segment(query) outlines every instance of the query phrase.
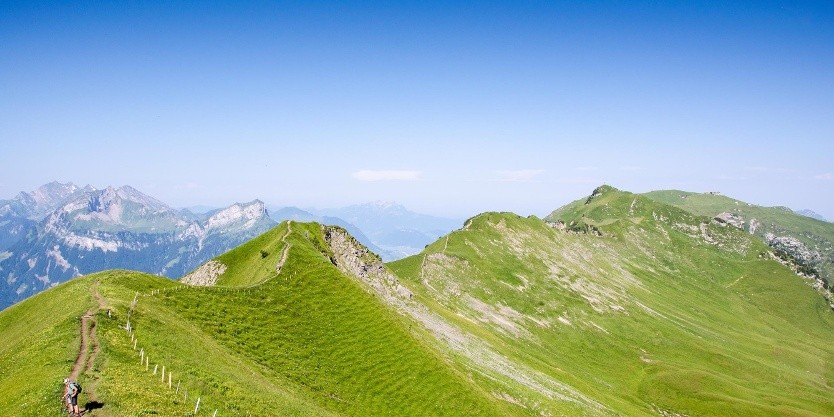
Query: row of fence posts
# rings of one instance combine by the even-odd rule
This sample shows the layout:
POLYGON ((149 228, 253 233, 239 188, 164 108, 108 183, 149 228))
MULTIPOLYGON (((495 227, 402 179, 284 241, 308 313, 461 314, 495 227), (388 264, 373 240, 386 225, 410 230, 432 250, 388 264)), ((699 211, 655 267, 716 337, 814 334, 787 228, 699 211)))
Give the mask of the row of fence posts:
MULTIPOLYGON (((130 321, 130 317, 137 303, 138 292, 132 303, 127 315, 127 323, 125 327, 126 331, 131 335, 132 349, 136 352, 138 344, 138 338, 135 338, 134 329, 130 321)), ((149 356, 145 351, 143 347, 139 347, 140 366, 144 365, 146 371, 150 371, 149 365, 150 363, 149 356)), ((167 383, 168 389, 173 389, 173 383, 172 372, 168 368, 167 377, 167 383)), ((166 369, 164 364, 161 369, 161 381, 164 385, 166 381, 166 369)), ((193 415, 197 415, 202 397, 198 397, 195 404, 193 415)), ((179 395, 181 380, 178 380, 176 386, 176 395, 179 395)), ((188 401, 188 393, 187 388, 183 388, 184 397, 184 401, 188 401)), ((153 369, 153 375, 156 376, 159 370, 158 362, 153 369)), ((211 417, 216 417, 218 412, 217 408, 211 417)), ((155 290, 151 294, 157 294, 159 290, 155 290)))

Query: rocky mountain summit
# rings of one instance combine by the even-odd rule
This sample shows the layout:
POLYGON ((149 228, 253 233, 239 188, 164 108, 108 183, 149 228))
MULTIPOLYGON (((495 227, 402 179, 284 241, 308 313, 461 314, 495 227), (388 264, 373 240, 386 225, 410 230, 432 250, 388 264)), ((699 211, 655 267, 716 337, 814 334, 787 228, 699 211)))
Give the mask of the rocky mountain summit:
POLYGON ((42 218, 47 214, 61 206, 67 201, 85 193, 95 191, 95 188, 89 185, 82 188, 77 186, 71 182, 64 184, 56 182, 52 182, 42 186, 35 190, 30 192, 20 192, 13 200, 0 200, 0 218, 7 217, 22 217, 34 220, 38 220, 42 218))
POLYGON ((81 188, 71 183, 63 184, 55 182, 44 185, 31 192, 21 192, 11 200, 0 200, 0 260, 5 258, 4 251, 34 230, 38 221, 42 220, 47 214, 56 209, 72 198, 88 192, 94 191, 94 187, 88 186, 81 188))

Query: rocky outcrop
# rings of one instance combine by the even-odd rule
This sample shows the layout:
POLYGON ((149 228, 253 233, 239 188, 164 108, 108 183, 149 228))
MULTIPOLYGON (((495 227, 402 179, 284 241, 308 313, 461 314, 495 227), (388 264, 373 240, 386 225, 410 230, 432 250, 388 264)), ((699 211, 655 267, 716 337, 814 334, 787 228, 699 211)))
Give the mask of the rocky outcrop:
POLYGON ((408 289, 401 285, 399 281, 385 266, 380 258, 358 242, 343 229, 336 226, 322 226, 325 239, 333 253, 333 262, 345 274, 356 277, 371 287, 376 294, 383 297, 388 304, 395 304, 399 300, 412 298, 412 294, 408 289))
POLYGON ((764 236, 766 241, 774 250, 775 258, 792 269, 799 275, 807 279, 810 285, 826 298, 832 310, 834 310, 834 295, 831 284, 825 276, 826 275, 820 273, 819 267, 822 262, 822 257, 820 253, 810 249, 798 239, 788 236, 777 236, 772 233, 768 233, 764 236))
POLYGON ((559 220, 554 222, 549 221, 545 221, 546 224, 550 227, 554 229, 562 231, 566 230, 567 226, 564 221, 559 220))
POLYGON ((756 232, 762 225, 760 221, 752 217, 748 222, 740 214, 728 212, 723 212, 713 217, 713 223, 730 226, 734 227, 741 230, 745 230, 749 233, 754 235, 756 232))
POLYGON ((756 219, 751 219, 748 224, 748 233, 752 234, 756 234, 756 231, 763 225, 756 219))
POLYGON ((219 276, 221 276, 227 269, 226 265, 220 262, 213 260, 211 260, 198 268, 194 271, 182 278, 181 281, 186 284, 197 286, 211 286, 216 285, 219 276))
POLYGON ((723 212, 715 216, 713 220, 719 224, 724 224, 732 226, 740 229, 744 229, 744 219, 739 215, 732 213, 727 212, 723 212))
POLYGON ((617 189, 608 185, 601 185, 593 190, 592 194, 587 198, 584 204, 587 205, 591 203, 595 198, 604 194, 610 191, 617 191, 617 189))
POLYGON ((768 233, 764 236, 767 244, 777 250, 785 253, 794 259, 800 266, 804 266, 810 268, 814 268, 821 262, 821 255, 817 252, 810 249, 798 239, 788 236, 777 236, 772 233, 768 233))

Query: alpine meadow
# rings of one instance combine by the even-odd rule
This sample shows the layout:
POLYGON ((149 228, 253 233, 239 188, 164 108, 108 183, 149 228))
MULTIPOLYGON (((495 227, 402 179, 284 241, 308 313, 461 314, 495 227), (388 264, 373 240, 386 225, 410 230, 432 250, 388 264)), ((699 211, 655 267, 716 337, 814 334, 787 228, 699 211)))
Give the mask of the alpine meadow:
POLYGON ((196 269, 178 281, 131 271, 113 270, 73 279, 0 312, 0 370, 0 405, 16 415, 58 415, 62 409, 60 379, 76 368, 93 416, 185 415, 376 416, 716 416, 828 416, 834 414, 834 311, 818 288, 756 235, 708 217, 640 195, 602 185, 589 196, 559 209, 543 219, 489 211, 469 219, 461 228, 428 245, 422 253, 386 264, 340 227, 287 221, 196 269))

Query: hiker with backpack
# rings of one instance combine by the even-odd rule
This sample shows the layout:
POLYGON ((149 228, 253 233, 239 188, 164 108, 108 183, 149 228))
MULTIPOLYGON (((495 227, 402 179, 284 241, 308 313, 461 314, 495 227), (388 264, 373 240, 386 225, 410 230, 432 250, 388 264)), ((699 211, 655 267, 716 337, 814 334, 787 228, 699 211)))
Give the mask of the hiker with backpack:
POLYGON ((71 416, 80 416, 81 414, 79 410, 78 403, 78 396, 82 390, 81 386, 76 382, 69 379, 70 378, 64 378, 65 390, 65 397, 68 409, 71 416))

